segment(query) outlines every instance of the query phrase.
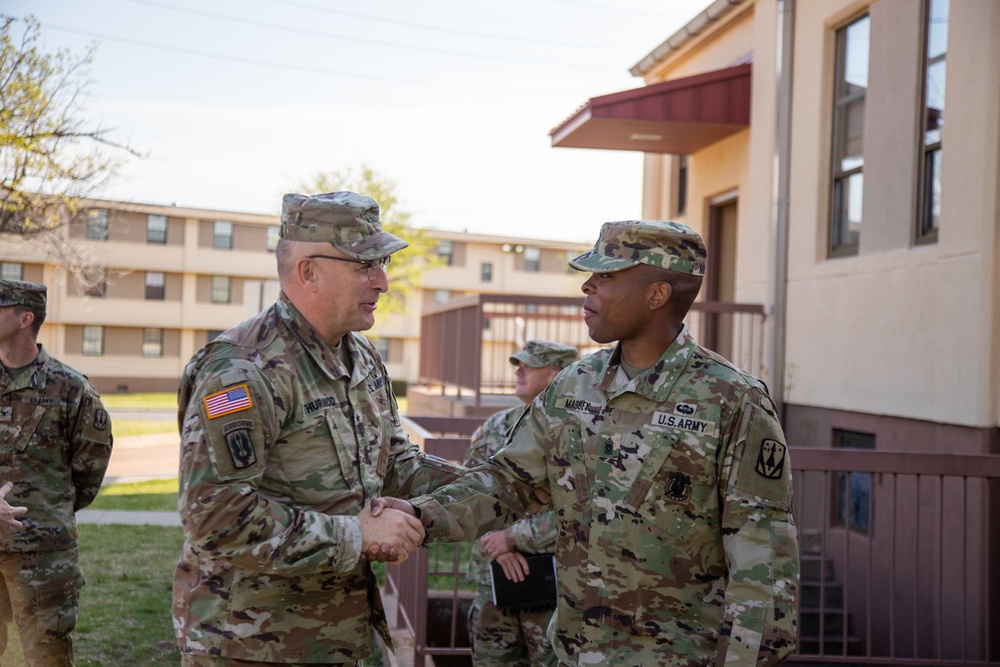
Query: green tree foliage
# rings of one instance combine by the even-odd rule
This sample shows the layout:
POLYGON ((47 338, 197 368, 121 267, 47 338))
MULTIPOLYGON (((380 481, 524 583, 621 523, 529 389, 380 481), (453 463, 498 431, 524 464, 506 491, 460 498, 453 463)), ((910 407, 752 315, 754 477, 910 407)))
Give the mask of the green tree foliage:
POLYGON ((90 66, 97 46, 91 45, 83 56, 75 56, 67 50, 44 52, 39 44, 40 26, 30 17, 22 26, 20 20, 6 16, 0 28, 0 232, 44 242, 57 261, 67 264, 79 263, 61 230, 65 225, 82 223, 84 219, 78 212, 78 199, 93 195, 114 178, 129 155, 139 155, 134 149, 114 141, 108 135, 112 131, 85 118, 90 66))
POLYGON ((317 174, 312 180, 301 183, 298 187, 301 194, 316 194, 345 190, 371 197, 379 203, 381 224, 384 230, 401 238, 409 243, 408 247, 395 253, 388 268, 390 287, 385 312, 400 312, 405 302, 405 296, 418 285, 423 271, 440 265, 441 261, 436 253, 437 241, 427 236, 422 230, 408 227, 411 214, 403 208, 396 191, 396 183, 369 166, 363 164, 359 167, 317 174))

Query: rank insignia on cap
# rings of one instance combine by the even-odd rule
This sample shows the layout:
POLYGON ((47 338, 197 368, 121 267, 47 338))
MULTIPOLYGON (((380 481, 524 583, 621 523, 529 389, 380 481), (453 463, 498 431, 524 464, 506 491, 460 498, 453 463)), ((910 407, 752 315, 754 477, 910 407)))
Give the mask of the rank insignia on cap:
POLYGON ((785 459, 786 446, 778 441, 771 439, 764 439, 761 444, 755 469, 758 474, 768 479, 780 479, 782 476, 785 459))
POLYGON ((252 404, 247 384, 235 386, 210 395, 203 399, 206 408, 207 418, 212 419, 228 414, 251 408, 252 404))

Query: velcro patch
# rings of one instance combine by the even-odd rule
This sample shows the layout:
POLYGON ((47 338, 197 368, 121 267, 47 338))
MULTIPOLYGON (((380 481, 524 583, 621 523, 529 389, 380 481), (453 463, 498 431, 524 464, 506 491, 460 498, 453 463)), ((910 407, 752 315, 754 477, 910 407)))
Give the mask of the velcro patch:
POLYGON ((85 419, 80 435, 83 439, 100 444, 111 444, 111 425, 108 412, 105 410, 99 400, 93 397, 89 397, 84 408, 88 413, 85 419))
POLYGON ((744 449, 740 462, 736 487, 739 494, 756 496, 769 505, 788 509, 791 505, 791 467, 782 431, 776 419, 765 410, 754 404, 747 404, 745 418, 749 420, 744 449))
POLYGON ((784 444, 772 439, 764 439, 761 444, 755 469, 758 474, 768 479, 781 479, 784 466, 786 448, 784 444))
POLYGON ((207 396, 203 399, 208 420, 232 413, 252 408, 252 401, 247 384, 242 384, 235 387, 231 387, 207 396))
POLYGON ((223 434, 233 465, 234 470, 242 470, 250 467, 258 461, 251 437, 253 423, 249 420, 240 420, 227 423, 223 428, 223 434))

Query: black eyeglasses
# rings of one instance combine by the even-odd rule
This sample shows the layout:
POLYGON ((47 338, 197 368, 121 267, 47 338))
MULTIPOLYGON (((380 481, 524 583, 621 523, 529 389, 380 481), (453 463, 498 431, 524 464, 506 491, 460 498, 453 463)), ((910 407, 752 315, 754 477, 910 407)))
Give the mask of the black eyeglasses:
POLYGON ((362 265, 367 268, 369 281, 373 279, 372 271, 377 268, 385 272, 391 260, 391 254, 378 259, 368 260, 362 260, 344 257, 332 256, 320 254, 307 256, 310 258, 322 258, 353 263, 362 265))

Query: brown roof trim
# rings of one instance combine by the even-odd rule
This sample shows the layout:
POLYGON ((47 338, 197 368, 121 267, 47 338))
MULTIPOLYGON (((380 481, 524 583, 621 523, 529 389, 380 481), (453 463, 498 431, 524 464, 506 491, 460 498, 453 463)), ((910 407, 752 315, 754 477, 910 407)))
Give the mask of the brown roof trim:
POLYGON ((752 63, 741 65, 592 98, 572 116, 550 132, 552 146, 637 151, 656 153, 690 154, 749 126, 752 63))

